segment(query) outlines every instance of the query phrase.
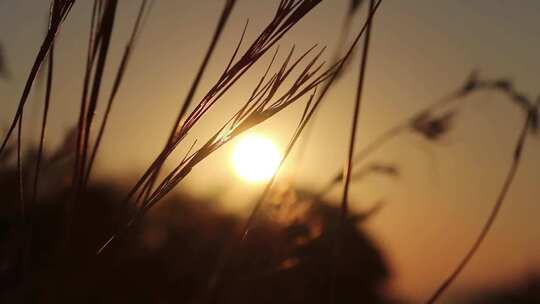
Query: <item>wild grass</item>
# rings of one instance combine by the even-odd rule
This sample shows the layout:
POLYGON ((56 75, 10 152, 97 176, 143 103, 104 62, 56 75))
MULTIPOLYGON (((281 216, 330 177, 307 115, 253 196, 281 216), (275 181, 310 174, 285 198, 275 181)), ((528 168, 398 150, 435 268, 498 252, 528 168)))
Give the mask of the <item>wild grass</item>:
MULTIPOLYGON (((464 82, 460 87, 441 98, 434 101, 421 108, 389 128, 370 142, 366 144, 364 148, 354 154, 353 163, 358 165, 363 162, 370 156, 374 154, 394 139, 407 132, 412 132, 429 141, 437 141, 442 136, 451 130, 452 122, 462 106, 464 102, 475 102, 475 99, 466 99, 476 93, 485 92, 491 92, 498 93, 506 97, 506 100, 519 108, 526 113, 530 111, 534 112, 534 103, 523 93, 518 91, 511 82, 504 78, 490 79, 480 79, 477 72, 473 72, 464 82)), ((332 176, 318 194, 320 197, 325 195, 343 180, 343 175, 341 170, 332 176)), ((531 123, 531 131, 536 132, 534 114, 531 123)))
MULTIPOLYGON (((305 101, 304 110, 290 138, 276 173, 265 185, 242 228, 241 241, 246 241, 256 216, 272 191, 280 170, 333 85, 348 65, 363 36, 354 107, 349 134, 346 162, 343 167, 314 198, 319 199, 335 186, 342 183, 340 227, 344 227, 349 219, 349 193, 354 179, 374 171, 397 176, 398 170, 392 165, 374 164, 355 173, 354 168, 390 141, 403 133, 411 131, 430 141, 435 141, 450 129, 461 101, 477 91, 495 91, 504 95, 524 112, 523 126, 517 137, 511 164, 491 212, 476 240, 457 266, 425 303, 435 303, 462 271, 477 251, 494 223, 517 173, 528 134, 538 130, 538 110, 540 99, 532 101, 505 79, 480 80, 474 72, 462 87, 414 113, 388 130, 357 152, 355 148, 365 82, 372 29, 381 1, 369 0, 367 17, 345 54, 340 56, 340 47, 329 64, 320 61, 325 47, 314 46, 298 54, 294 44, 278 64, 280 48, 275 45, 323 0, 280 0, 272 18, 249 45, 244 52, 240 52, 248 26, 247 22, 234 49, 219 78, 197 103, 193 102, 237 1, 227 0, 215 27, 210 43, 186 95, 163 147, 123 199, 123 206, 131 210, 128 219, 117 227, 116 231, 97 251, 98 255, 141 222, 146 213, 174 190, 200 163, 239 135, 270 119, 292 105, 305 101), (206 115, 239 80, 274 48, 270 62, 245 101, 209 139, 184 143, 193 128, 205 120, 206 115), (164 165, 181 144, 191 145, 185 157, 169 169, 164 165)), ((102 140, 105 135, 116 99, 129 67, 130 60, 152 5, 153 0, 142 0, 119 64, 116 68, 112 86, 106 97, 104 116, 94 135, 95 112, 101 100, 103 83, 117 18, 118 0, 94 0, 90 23, 86 61, 76 136, 71 195, 66 204, 66 250, 70 250, 71 227, 75 219, 77 206, 89 182, 102 140)), ((17 131, 16 158, 20 211, 23 220, 26 240, 25 256, 30 254, 32 240, 32 221, 29 215, 37 199, 54 75, 54 51, 55 39, 75 2, 74 0, 52 0, 48 30, 28 76, 16 112, 0 148, 0 161, 10 150, 9 142, 13 132, 17 131), (31 192, 24 189, 24 172, 22 139, 23 115, 29 94, 39 70, 47 59, 47 78, 37 153, 31 192)), ((233 247, 228 247, 220 257, 205 290, 212 298, 220 282, 222 273, 234 254, 233 247)), ((360 9, 362 1, 351 1, 350 8, 343 25, 343 35, 339 40, 339 45, 344 44, 354 16, 360 9)), ((339 232, 334 241, 334 271, 330 282, 337 285, 337 263, 344 249, 339 232)), ((3 57, 0 49, 0 75, 6 71, 3 57)), ((337 297, 333 285, 329 303, 337 297)))
POLYGON ((41 65, 46 57, 62 24, 65 20, 74 4, 75 0, 54 0, 51 5, 51 22, 45 38, 42 43, 25 84, 16 112, 0 147, 0 154, 4 151, 13 132, 17 126, 22 120, 23 113, 22 113, 27 101, 29 94, 41 65))
MULTIPOLYGON (((212 88, 206 93, 181 125, 177 125, 173 126, 174 134, 166 145, 135 185, 126 198, 126 202, 130 200, 139 192, 136 201, 140 203, 140 199, 147 198, 144 193, 151 190, 147 189, 154 183, 154 179, 162 165, 193 127, 234 84, 284 35, 306 14, 316 6, 320 1, 281 1, 273 18, 244 53, 237 59, 239 47, 242 42, 244 34, 243 33, 240 41, 224 71, 212 88)), ((178 116, 180 120, 182 118, 184 109, 182 109, 178 116)))
MULTIPOLYGON (((319 95, 314 91, 306 105, 305 109, 302 115, 297 127, 290 140, 286 148, 283 156, 274 174, 266 184, 262 192, 256 201, 241 231, 242 240, 246 239, 257 214, 270 193, 273 186, 284 163, 294 148, 302 133, 313 117, 329 90, 336 80, 352 55, 361 37, 365 34, 374 15, 381 1, 378 1, 371 11, 366 21, 349 48, 345 55, 334 64, 335 68, 328 78, 321 81, 324 85, 319 95)), ((212 293, 214 288, 218 284, 219 274, 232 254, 229 247, 224 254, 224 258, 220 259, 220 264, 218 265, 208 288, 209 292, 212 293)))
MULTIPOLYGON (((477 73, 472 73, 463 86, 439 100, 428 105, 386 131, 367 145, 355 155, 349 154, 348 163, 344 171, 336 174, 316 196, 321 197, 338 184, 343 182, 345 190, 351 181, 350 172, 353 162, 356 164, 360 163, 391 140, 407 131, 412 131, 422 136, 427 140, 434 141, 450 130, 451 122, 457 111, 460 102, 467 101, 466 97, 479 91, 493 91, 504 95, 506 99, 523 112, 523 126, 517 136, 510 167, 504 180, 502 186, 489 215, 479 234, 473 244, 456 267, 425 303, 435 303, 463 270, 480 247, 496 219, 509 190, 514 180, 521 161, 523 149, 528 133, 538 133, 538 109, 540 102, 540 97, 535 101, 527 98, 525 94, 515 89, 511 82, 505 79, 483 80, 479 79, 477 73), (442 114, 437 112, 442 110, 442 114)), ((361 178, 365 173, 382 172, 386 174, 395 175, 397 170, 392 166, 373 164, 362 171, 361 178)), ((342 197, 342 203, 347 198, 342 197)), ((346 204, 342 209, 347 210, 346 204)))
POLYGON ((522 95, 514 91, 508 82, 497 82, 498 88, 510 95, 512 101, 516 102, 518 106, 522 107, 525 113, 521 130, 518 135, 513 151, 513 155, 510 167, 505 178, 502 186, 493 206, 490 214, 473 244, 453 271, 444 281, 441 285, 427 301, 426 303, 435 303, 443 293, 455 280, 467 265, 471 259, 478 250, 493 225, 498 215, 502 205, 514 180, 521 162, 523 149, 528 135, 531 131, 536 133, 538 129, 538 109, 540 102, 540 98, 534 103, 528 100, 522 95))
POLYGON ((144 16, 148 14, 150 10, 150 6, 154 2, 150 2, 147 0, 142 0, 129 40, 125 47, 114 81, 107 103, 104 113, 103 119, 99 128, 92 151, 90 154, 84 180, 85 185, 88 183, 96 156, 98 152, 101 141, 105 132, 115 98, 118 92, 130 60, 133 48, 135 47, 136 41, 142 29, 144 16))
MULTIPOLYGON (((219 20, 214 32, 212 39, 197 73, 187 94, 183 102, 180 110, 174 123, 164 148, 162 149, 167 149, 168 146, 172 144, 173 140, 175 139, 176 133, 193 100, 195 94, 206 69, 224 29, 237 1, 235 0, 231 0, 226 2, 219 20)), ((157 166, 149 181, 146 185, 146 188, 141 192, 145 194, 145 199, 147 199, 155 183, 165 160, 163 159, 157 166)), ((237 53, 245 34, 248 24, 246 21, 246 26, 243 31, 241 38, 234 52, 233 59, 237 53)))

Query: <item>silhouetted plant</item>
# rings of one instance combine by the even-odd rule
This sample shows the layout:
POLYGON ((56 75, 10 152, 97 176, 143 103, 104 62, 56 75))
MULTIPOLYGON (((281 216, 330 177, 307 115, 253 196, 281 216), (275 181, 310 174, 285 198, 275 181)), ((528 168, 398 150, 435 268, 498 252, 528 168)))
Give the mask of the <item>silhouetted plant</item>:
MULTIPOLYGON (((118 203, 124 190, 109 181, 97 181, 89 185, 73 213, 77 219, 72 225, 73 233, 79 237, 72 239, 69 250, 65 250, 62 234, 65 218, 63 203, 70 195, 69 173, 74 157, 74 151, 59 158, 54 156, 62 154, 63 146, 43 156, 43 181, 47 181, 47 188, 40 191, 32 216, 34 228, 28 274, 32 282, 32 289, 26 291, 18 274, 25 240, 20 233, 17 205, 17 171, 13 164, 7 166, 0 175, 0 184, 5 200, 0 209, 0 225, 2 229, 0 260, 0 300, 15 304, 23 293, 25 299, 39 303, 63 303, 84 302, 115 303, 122 302, 139 303, 199 301, 205 298, 206 284, 210 278, 224 248, 232 244, 234 253, 220 275, 224 277, 211 302, 222 303, 273 303, 276 299, 276 290, 280 290, 278 299, 283 303, 324 303, 329 291, 333 240, 340 220, 340 210, 322 201, 313 201, 304 194, 295 195, 288 190, 293 200, 280 196, 274 197, 275 205, 289 204, 288 218, 276 218, 269 209, 252 229, 248 239, 241 241, 242 219, 220 213, 213 208, 214 202, 197 200, 185 194, 176 194, 151 211, 129 235, 96 259, 94 249, 107 235, 111 234, 122 219, 129 216, 129 210, 119 208, 118 203)), ((369 219, 369 215, 351 213, 344 227, 345 252, 339 264, 340 277, 338 290, 340 303, 357 303, 360 299, 375 303, 384 303, 383 289, 389 273, 385 260, 376 245, 360 226, 369 219)), ((37 160, 37 149, 30 149, 22 163, 32 168, 37 160)), ((32 176, 26 176, 24 182, 32 184, 32 176)))
MULTIPOLYGON (((94 115, 99 103, 117 12, 118 0, 93 0, 78 125, 67 133, 63 144, 50 154, 44 148, 53 83, 55 39, 76 0, 51 0, 48 29, 28 76, 15 114, 0 147, 0 185, 5 203, 0 206, 0 288, 7 288, 3 301, 71 303, 174 302, 274 303, 276 299, 284 303, 356 303, 361 300, 371 303, 386 302, 380 290, 389 274, 383 258, 371 240, 359 227, 382 208, 382 202, 359 215, 349 211, 348 193, 352 182, 374 173, 398 177, 398 166, 375 161, 353 172, 353 167, 397 136, 409 131, 431 142, 439 140, 456 125, 459 103, 478 91, 496 91, 524 112, 523 126, 515 144, 511 165, 489 217, 469 251, 426 303, 434 303, 458 276, 479 248, 494 222, 517 173, 528 134, 537 133, 540 97, 535 102, 519 91, 506 79, 482 80, 475 71, 458 90, 416 112, 355 153, 355 144, 373 20, 381 1, 370 0, 366 20, 345 53, 341 53, 353 20, 364 1, 350 0, 337 49, 329 65, 319 61, 325 48, 314 46, 296 57, 294 44, 277 68, 278 46, 268 66, 249 96, 230 118, 207 140, 196 140, 183 158, 161 178, 165 164, 191 131, 237 82, 322 0, 280 0, 272 18, 244 51, 240 51, 247 29, 247 23, 231 56, 218 79, 196 104, 193 99, 237 0, 226 0, 209 45, 163 147, 127 194, 121 195, 123 188, 99 181, 89 184, 94 163, 134 49, 153 1, 142 0, 106 100, 104 117, 93 137, 94 115), (269 119, 284 109, 306 97, 305 106, 279 165, 278 172, 335 81, 343 75, 362 36, 365 37, 361 58, 346 164, 317 195, 290 189, 281 197, 273 188, 277 173, 266 184, 246 221, 221 214, 209 207, 212 202, 199 201, 186 195, 166 196, 201 162, 235 137, 269 119), (23 115, 30 91, 41 67, 47 64, 47 80, 38 146, 23 149, 23 115), (332 207, 321 199, 324 194, 343 181, 341 208, 332 207), (16 142, 12 142, 12 132, 17 132, 16 142), (108 246, 112 240, 117 240, 116 246, 108 246)), ((0 44, 0 77, 9 78, 6 60, 0 44)))

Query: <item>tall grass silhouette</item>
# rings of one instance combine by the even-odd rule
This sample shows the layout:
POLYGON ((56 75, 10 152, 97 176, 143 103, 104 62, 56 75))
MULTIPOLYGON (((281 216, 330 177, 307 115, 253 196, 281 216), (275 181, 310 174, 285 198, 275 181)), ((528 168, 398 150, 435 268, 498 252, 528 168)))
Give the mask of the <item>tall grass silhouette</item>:
MULTIPOLYGON (((337 302, 345 297, 339 293, 351 283, 345 280, 340 275, 356 277, 345 269, 340 260, 351 253, 346 249, 357 250, 351 242, 369 243, 353 233, 357 218, 349 210, 349 192, 355 180, 374 172, 395 176, 400 172, 394 165, 376 163, 365 166, 362 161, 393 139, 407 132, 412 132, 433 143, 451 129, 466 97, 480 91, 492 91, 500 94, 523 111, 523 125, 515 143, 509 169, 490 213, 477 238, 456 267, 425 303, 435 303, 460 274, 477 251, 494 223, 518 171, 528 136, 538 131, 538 110, 540 98, 533 100, 517 90, 511 82, 504 79, 481 79, 475 72, 455 91, 421 109, 395 125, 360 150, 355 149, 365 83, 372 30, 381 11, 381 0, 360 1, 352 0, 344 21, 338 49, 328 64, 321 59, 326 48, 316 45, 299 52, 294 44, 285 53, 277 44, 292 29, 300 25, 303 18, 317 8, 323 0, 279 0, 272 17, 250 43, 245 42, 248 21, 243 29, 228 62, 224 62, 221 74, 198 101, 195 97, 233 11, 238 4, 236 0, 226 0, 201 63, 184 98, 163 146, 146 169, 122 197, 115 194, 119 206, 109 206, 97 211, 86 205, 92 203, 89 198, 106 199, 91 183, 92 172, 103 139, 110 124, 115 102, 129 68, 130 61, 153 4, 153 0, 141 0, 118 66, 113 67, 114 75, 110 91, 104 92, 105 71, 110 67, 109 56, 118 15, 118 0, 93 0, 85 66, 77 125, 57 153, 59 159, 70 158, 70 186, 58 192, 62 211, 54 214, 65 226, 57 231, 61 236, 60 255, 80 254, 76 251, 83 247, 89 260, 98 263, 109 254, 126 253, 124 245, 133 242, 133 235, 141 231, 149 214, 202 162, 236 137, 270 119, 292 105, 302 103, 304 108, 290 137, 277 171, 265 185, 247 219, 240 225, 239 232, 226 231, 228 243, 222 239, 217 242, 225 249, 212 253, 212 265, 204 265, 204 281, 198 285, 198 293, 186 300, 197 302, 216 302, 227 285, 234 299, 237 286, 226 281, 235 273, 230 267, 239 265, 250 252, 243 247, 252 238, 254 221, 270 198, 281 169, 300 139, 309 140, 306 130, 329 91, 347 69, 358 75, 350 129, 342 130, 349 133, 345 164, 319 192, 308 195, 314 206, 306 214, 325 223, 324 238, 308 243, 319 249, 308 253, 316 255, 313 259, 324 264, 324 282, 329 282, 329 289, 310 301, 317 303, 337 302), (269 63, 246 99, 208 139, 186 142, 191 130, 207 119, 207 113, 223 100, 223 96, 263 58, 269 58, 269 63), (108 218, 106 231, 92 236, 92 248, 80 244, 81 229, 77 221, 85 217, 80 210, 87 210, 97 217, 108 218), (325 194, 339 184, 343 186, 339 210, 321 203, 325 194), (190 147, 184 157, 170 168, 165 163, 173 161, 171 156, 181 146, 190 147), (360 29, 351 28, 352 20, 363 7, 368 11, 360 29), (106 108, 99 126, 95 127, 95 111, 102 102, 106 108), (356 70, 348 65, 358 53, 361 65, 356 70), (356 32, 352 43, 345 45, 348 32, 356 32)), ((22 266, 18 270, 26 288, 32 288, 31 262, 34 254, 34 225, 47 222, 36 209, 43 172, 58 159, 44 152, 55 72, 55 40, 76 2, 72 0, 51 0, 47 32, 26 80, 16 111, 0 146, 0 166, 15 154, 15 175, 11 166, 5 165, 1 176, 16 180, 17 215, 22 223, 17 229, 23 241, 22 266), (40 69, 46 67, 46 83, 37 148, 25 157, 23 147, 23 118, 29 95, 40 69), (26 181, 26 176, 32 176, 30 183, 26 181)), ((271 262, 270 272, 294 267, 296 257, 289 253, 288 259, 271 262)), ((9 76, 7 60, 0 49, 0 78, 9 76)), ((263 237, 290 247, 289 241, 275 237, 271 227, 263 237)), ((314 229, 315 224, 303 225, 289 222, 284 229, 314 229)), ((375 254, 371 258, 377 271, 386 272, 375 254)), ((188 229, 201 229, 199 221, 188 229)), ((374 214, 382 206, 376 206, 369 214, 374 214)), ((279 301, 279 295, 273 295, 272 301, 279 301)), ((369 299, 379 299, 375 292, 369 299)), ((308 267, 301 271, 314 271, 308 267)))

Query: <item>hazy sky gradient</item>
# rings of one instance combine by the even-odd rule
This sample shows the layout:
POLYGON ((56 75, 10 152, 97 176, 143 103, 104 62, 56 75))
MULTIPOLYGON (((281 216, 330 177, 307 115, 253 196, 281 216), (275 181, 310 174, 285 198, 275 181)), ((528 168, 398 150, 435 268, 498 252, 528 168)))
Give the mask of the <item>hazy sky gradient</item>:
MULTIPOLYGON (((450 271, 473 241, 491 208, 510 163, 513 145, 521 124, 522 112, 494 93, 480 93, 470 97, 457 117, 452 132, 436 143, 429 143, 414 134, 407 134, 393 141, 371 159, 397 164, 402 172, 398 179, 372 178, 353 186, 354 206, 361 211, 380 199, 388 202, 384 210, 366 225, 388 255, 394 274, 392 290, 413 299, 424 299, 450 271)), ((459 87, 474 69, 487 78, 508 77, 519 90, 534 98, 540 94, 540 2, 535 0, 510 1, 482 0, 473 1, 385 0, 376 18, 368 69, 364 107, 360 116, 359 148, 414 111, 459 87)), ((132 59, 112 114, 112 119, 98 163, 99 175, 105 177, 140 174, 163 144, 208 43, 222 6, 222 1, 176 1, 156 0, 132 59)), ((451 289, 450 294, 475 286, 504 282, 540 267, 540 142, 538 136, 528 140, 521 169, 495 227, 478 254, 451 289)), ((4 47, 11 78, 0 82, 0 123, 6 125, 13 114, 28 72, 45 32, 48 0, 2 0, 0 4, 0 42, 4 47)), ((356 58, 349 72, 330 93, 317 118, 299 176, 303 186, 318 189, 343 163, 354 96, 358 62, 356 58)), ((91 1, 78 1, 61 32, 58 44, 49 143, 54 145, 76 121, 81 91, 91 1)), ((196 97, 201 97, 217 78, 231 54, 246 20, 250 19, 246 39, 250 43, 272 15, 277 1, 239 0, 196 97)), ((345 0, 326 0, 281 41, 282 55, 294 42, 299 52, 316 44, 328 46, 326 60, 332 54, 348 4, 345 0)), ((231 172, 229 162, 230 148, 226 147, 200 166, 184 183, 197 192, 223 191, 226 198, 244 206, 251 201, 241 201, 237 195, 244 186, 231 172)), ((205 138, 245 100, 269 58, 263 58, 258 66, 226 96, 190 138, 205 138)), ((121 0, 108 71, 116 68, 139 2, 121 0)), ((298 118, 301 105, 296 105, 259 128, 284 146, 298 118)), ((28 103, 27 129, 37 128, 35 120, 41 109, 43 92, 38 89, 28 103)), ((357 33, 364 17, 364 11, 356 17, 352 32, 357 33)), ((103 92, 108 92, 112 78, 109 72, 103 92)), ((250 190, 254 197, 258 189, 250 190)))

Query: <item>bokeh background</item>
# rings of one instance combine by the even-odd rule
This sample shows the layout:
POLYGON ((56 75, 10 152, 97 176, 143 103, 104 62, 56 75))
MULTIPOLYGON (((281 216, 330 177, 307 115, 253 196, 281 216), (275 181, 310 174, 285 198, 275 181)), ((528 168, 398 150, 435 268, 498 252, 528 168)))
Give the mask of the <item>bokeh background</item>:
MULTIPOLYGON (((361 211, 381 200, 388 202, 382 211, 365 223, 365 227, 385 253, 392 273, 389 290, 398 297, 419 301, 436 288, 472 243, 491 208, 512 157, 512 147, 521 123, 522 113, 496 93, 478 93, 467 98, 450 132, 437 142, 428 142, 413 134, 404 134, 369 159, 396 164, 401 172, 398 179, 371 177, 353 186, 353 209, 361 211)), ((364 101, 357 144, 359 148, 414 111, 458 88, 472 71, 477 70, 483 78, 508 77, 520 91, 535 99, 540 93, 540 26, 540 2, 533 0, 513 1, 430 1, 426 0, 400 1, 384 1, 375 20, 364 101)), ((222 7, 221 1, 157 1, 147 20, 119 94, 97 164, 96 177, 130 184, 149 164, 162 147, 205 50, 222 7)), ((533 136, 525 150, 523 163, 497 223, 479 252, 449 292, 448 302, 474 290, 508 285, 540 270, 540 140, 533 136)), ((341 167, 344 162, 357 76, 353 67, 331 91, 313 125, 305 153, 298 163, 288 162, 285 169, 298 169, 296 180, 302 187, 316 191, 341 167)), ((8 73, 0 81, 0 124, 5 127, 13 115, 28 72, 45 33, 49 1, 2 0, 0 4, 0 37, 8 73)), ((47 145, 52 147, 60 143, 69 129, 76 124, 84 68, 91 1, 78 1, 62 29, 56 47, 56 72, 47 145)), ((231 213, 244 215, 261 189, 260 185, 247 184, 237 178, 232 169, 229 144, 200 165, 179 187, 197 197, 218 197, 217 205, 231 213)), ((245 22, 250 19, 245 41, 251 41, 270 18, 277 4, 272 1, 245 1, 238 1, 195 99, 203 95, 216 79, 233 51, 245 22)), ((294 44, 299 51, 316 44, 328 47, 324 57, 330 61, 350 1, 324 1, 279 43, 284 51, 294 44)), ((243 102, 270 58, 266 58, 228 93, 190 137, 205 139, 243 102)), ((110 68, 117 65, 138 7, 138 1, 121 1, 109 60, 110 68)), ((256 129, 272 138, 283 148, 295 127, 302 106, 293 106, 256 129)), ((42 80, 33 91, 25 119, 27 141, 37 140, 44 84, 42 80)), ((365 16, 359 13, 353 24, 350 39, 359 29, 365 16)), ((106 75, 104 91, 109 88, 114 72, 113 68, 106 75)), ((337 200, 340 192, 336 190, 328 196, 337 200)), ((357 57, 351 67, 358 66, 357 57)))

